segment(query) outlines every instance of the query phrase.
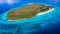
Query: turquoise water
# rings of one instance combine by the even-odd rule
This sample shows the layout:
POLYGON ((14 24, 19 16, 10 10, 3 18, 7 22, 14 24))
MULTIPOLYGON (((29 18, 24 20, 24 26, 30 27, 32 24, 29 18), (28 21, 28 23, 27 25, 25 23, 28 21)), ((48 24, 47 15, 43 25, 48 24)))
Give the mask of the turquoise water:
MULTIPOLYGON (((54 10, 51 12, 39 16, 36 16, 34 18, 26 19, 25 20, 19 20, 19 21, 8 21, 6 20, 6 17, 3 17, 5 14, 4 13, 0 15, 1 18, 0 18, 0 24, 1 26, 0 26, 0 30, 1 32, 5 32, 6 31, 6 33, 11 32, 15 33, 17 29, 21 30, 22 32, 20 32, 21 34, 28 34, 29 31, 31 33, 33 30, 34 32, 39 31, 40 32, 40 31, 44 31, 44 30, 46 31, 46 30, 52 30, 55 29, 56 26, 60 23, 60 7, 57 6, 54 6, 54 10), (36 29, 35 28, 33 28, 36 25, 36 29), (11 29, 8 29, 9 26, 11 29), (2 24, 2 25, 1 24, 2 24), (22 33, 23 32, 23 33, 22 33)), ((51 5, 52 7, 53 5, 51 5)))
POLYGON ((30 24, 41 23, 42 27, 44 27, 46 26, 42 24, 47 24, 48 26, 49 23, 54 24, 56 24, 57 21, 59 21, 59 17, 58 19, 59 13, 59 9, 60 11, 59 7, 54 6, 54 10, 51 12, 38 16, 32 17, 34 18, 20 20, 16 21, 9 21, 5 19, 7 18, 3 15, 8 14, 6 13, 4 14, 3 12, 2 16, 3 16, 1 20, 0 21, 1 23, 8 24, 26 24, 24 23, 28 24, 25 22, 28 22, 30 24), (58 14, 58 15, 57 16, 57 14, 58 14))
POLYGON ((4 12, 1 16, 2 18, 1 19, 1 23, 3 20, 3 24, 5 21, 5 24, 9 24, 15 23, 13 24, 17 23, 15 24, 19 23, 30 22, 35 22, 40 21, 45 22, 42 20, 46 20, 44 21, 49 20, 50 20, 54 19, 54 21, 56 17, 57 19, 57 16, 56 15, 59 10, 59 7, 54 6, 54 10, 51 12, 38 16, 33 17, 33 18, 21 20, 15 21, 10 21, 10 22, 7 20, 5 19, 7 18, 6 15, 9 11, 5 13, 4 12), (11 23, 11 22, 12 22, 13 23, 11 23))
MULTIPOLYGON (((40 16, 34 16, 33 18, 29 18, 29 19, 22 19, 22 20, 10 21, 10 23, 9 23, 9 21, 8 21, 6 16, 10 10, 6 12, 1 15, 2 18, 0 19, 5 20, 6 22, 8 22, 8 23, 5 24, 8 24, 9 23, 9 24, 11 24, 11 22, 14 22, 14 25, 16 23, 17 24, 17 23, 20 23, 23 22, 24 23, 24 22, 29 22, 29 21, 32 21, 32 22, 36 20, 37 21, 40 19, 40 20, 45 20, 42 18, 45 17, 45 19, 47 18, 47 15, 48 17, 52 17, 52 16, 50 16, 50 13, 55 11, 56 8, 54 7, 54 10, 46 14, 40 15, 40 16), (37 20, 36 19, 37 19, 37 20)), ((18 9, 19 7, 18 8, 11 9, 12 10, 18 9)), ((26 4, 22 5, 22 6, 25 6, 26 4)), ((42 4, 41 2, 40 4, 42 4)), ((49 7, 50 5, 48 5, 49 7)), ((27 3, 30 4, 30 3, 27 3)), ((47 5, 47 4, 44 4, 47 5)), ((20 6, 21 7, 21 6, 20 6)))
MULTIPOLYGON (((33 24, 39 24, 41 28, 41 31, 43 31, 47 29, 48 30, 54 29, 51 27, 55 27, 60 20, 59 16, 60 18, 59 12, 60 8, 59 10, 60 7, 58 7, 54 6, 54 10, 53 11, 39 16, 34 16, 36 17, 28 19, 17 21, 9 21, 2 19, 0 21, 1 25, 2 23, 12 25, 13 24, 17 25, 17 24, 22 26, 19 27, 23 28, 21 30, 24 32, 22 33, 31 32, 32 30, 32 29, 30 30, 29 28, 33 28, 31 27, 35 25, 33 24), (23 31, 23 30, 24 30, 25 31, 23 31)), ((11 28, 14 30, 16 30, 16 29, 11 28)), ((34 32, 35 30, 34 28, 33 30, 34 32)), ((3 30, 1 31, 5 31, 7 30, 3 30)), ((18 26, 17 28, 19 28, 18 26)), ((10 31, 9 29, 8 31, 10 31)), ((14 31, 14 32, 15 32, 16 31, 14 31)), ((37 28, 36 31, 37 29, 38 30, 37 28)))

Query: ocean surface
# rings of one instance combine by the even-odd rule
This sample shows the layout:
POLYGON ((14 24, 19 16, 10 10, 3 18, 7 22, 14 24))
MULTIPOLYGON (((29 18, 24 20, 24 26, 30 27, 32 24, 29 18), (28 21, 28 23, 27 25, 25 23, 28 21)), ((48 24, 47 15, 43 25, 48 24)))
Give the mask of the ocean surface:
POLYGON ((20 2, 12 4, 8 4, 4 3, 5 4, 0 4, 0 34, 60 34, 60 0, 17 0, 20 2), (54 10, 51 12, 38 16, 36 16, 32 18, 22 20, 14 21, 9 21, 5 19, 7 18, 3 15, 7 14, 5 13, 14 8, 20 7, 26 4, 28 4, 29 3, 39 3, 49 5, 54 6, 54 10))

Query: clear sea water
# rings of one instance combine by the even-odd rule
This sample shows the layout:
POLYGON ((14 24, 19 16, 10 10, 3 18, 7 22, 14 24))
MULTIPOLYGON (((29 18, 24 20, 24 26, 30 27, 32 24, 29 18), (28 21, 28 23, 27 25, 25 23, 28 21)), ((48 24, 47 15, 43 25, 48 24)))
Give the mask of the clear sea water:
MULTIPOLYGON (((0 31, 1 31, 1 34, 4 32, 5 32, 6 34, 8 34, 8 32, 12 32, 16 34, 15 32, 17 32, 18 28, 20 32, 20 34, 60 34, 60 0, 18 0, 19 2, 18 3, 14 3, 14 4, 7 4, 5 3, 5 4, 0 4, 0 31), (34 18, 26 19, 25 20, 19 20, 19 21, 8 21, 6 20, 6 17, 3 17, 5 15, 5 13, 14 8, 21 7, 23 5, 28 3, 32 3, 33 1, 35 3, 47 4, 48 5, 54 6, 54 10, 51 12, 39 16, 36 16, 34 18), (36 25, 36 28, 33 29, 33 27, 36 25), (8 29, 8 26, 10 29, 8 29), (20 30, 22 30, 20 31, 20 30), (21 28, 21 29, 20 29, 21 28), (6 31, 6 32, 5 31, 6 31), (21 32, 22 31, 22 32, 21 32)), ((17 34, 18 34, 18 33, 17 34)))

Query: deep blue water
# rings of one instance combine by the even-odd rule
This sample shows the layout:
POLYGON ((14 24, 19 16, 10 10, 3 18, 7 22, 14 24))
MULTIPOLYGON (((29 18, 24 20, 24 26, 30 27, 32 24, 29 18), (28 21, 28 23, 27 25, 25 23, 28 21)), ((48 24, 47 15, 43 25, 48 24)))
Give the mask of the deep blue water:
POLYGON ((20 2, 16 3, 12 4, 14 5, 6 4, 0 4, 0 15, 1 13, 0 18, 0 34, 5 33, 6 34, 10 33, 19 34, 17 33, 22 34, 60 34, 60 0, 17 0, 20 2), (54 10, 52 12, 48 13, 38 16, 36 16, 33 18, 23 20, 15 21, 7 21, 7 20, 2 18, 2 16, 6 15, 3 13, 8 12, 8 10, 18 7, 20 7, 25 4, 29 3, 33 3, 32 2, 45 4, 49 5, 54 6, 54 10))

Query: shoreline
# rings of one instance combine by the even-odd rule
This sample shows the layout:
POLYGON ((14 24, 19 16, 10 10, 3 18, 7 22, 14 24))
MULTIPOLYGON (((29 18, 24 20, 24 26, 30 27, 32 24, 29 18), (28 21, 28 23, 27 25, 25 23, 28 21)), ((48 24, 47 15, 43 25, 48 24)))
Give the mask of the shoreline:
MULTIPOLYGON (((42 13, 38 13, 36 16, 42 15, 53 11, 55 9, 53 8, 50 10, 46 11, 42 13)), ((24 19, 12 20, 7 20, 10 21, 15 21, 24 20, 25 18, 24 19)), ((26 19, 27 19, 27 18, 26 17, 26 19)))
POLYGON ((53 8, 49 10, 42 13, 38 13, 36 16, 42 15, 53 11, 55 9, 53 8))
MULTIPOLYGON (((18 8, 11 9, 11 10, 7 11, 7 12, 2 14, 4 16, 2 16, 2 19, 7 20, 7 21, 19 21, 19 20, 25 20, 26 18, 23 19, 18 19, 18 20, 7 20, 7 17, 6 17, 9 11, 10 12, 10 11, 18 8)), ((35 16, 38 16, 41 15, 51 12, 54 10, 54 8, 48 10, 49 10, 41 13, 36 14, 35 16)), ((33 4, 33 3, 28 3, 23 5, 24 6, 28 4, 33 4)), ((50 6, 50 5, 42 4, 42 5, 50 6)), ((41 3, 37 3, 37 4, 41 4, 41 3)), ((18 7, 19 8, 19 7, 18 7)))

